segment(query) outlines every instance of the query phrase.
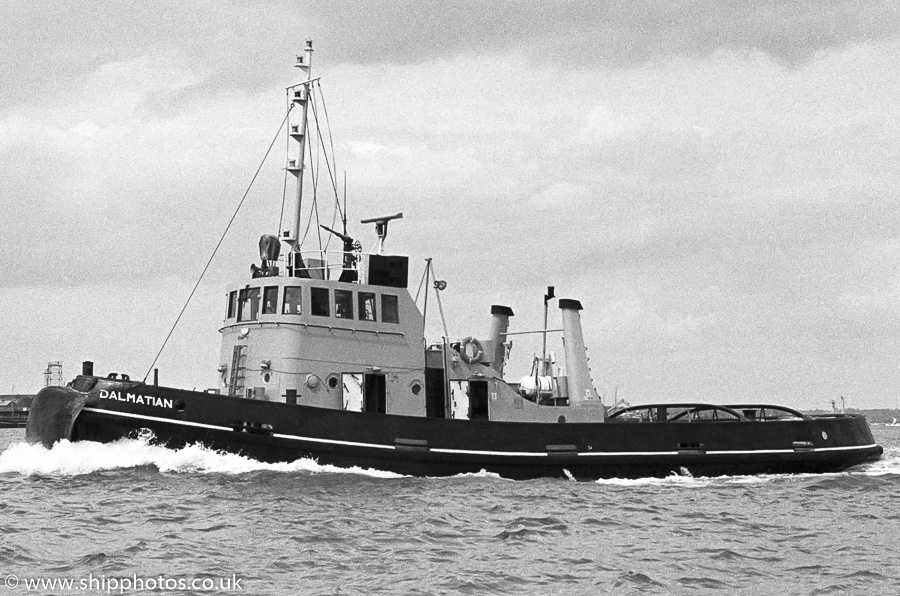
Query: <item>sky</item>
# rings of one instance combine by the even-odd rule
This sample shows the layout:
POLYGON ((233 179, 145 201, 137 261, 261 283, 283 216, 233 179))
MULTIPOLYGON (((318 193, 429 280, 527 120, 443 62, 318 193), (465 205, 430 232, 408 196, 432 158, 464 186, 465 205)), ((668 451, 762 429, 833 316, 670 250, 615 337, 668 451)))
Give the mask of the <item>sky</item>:
MULTIPOLYGON (((62 361, 67 379, 79 373, 82 360, 94 360, 97 371, 144 377, 283 120, 286 86, 300 79, 293 60, 310 37, 333 136, 337 171, 346 172, 351 232, 370 248, 375 236, 359 219, 403 211, 405 219, 391 224, 387 248, 410 255, 413 293, 429 256, 448 287, 441 296, 451 336, 486 336, 492 303, 514 308, 511 332, 540 329, 545 287, 579 301, 593 379, 601 394, 637 403, 652 401, 774 402, 801 408, 830 408, 833 399, 857 408, 900 407, 900 328, 897 317, 900 211, 900 9, 889 1, 481 2, 277 1, 115 2, 11 0, 0 5, 0 209, 0 330, 11 340, 0 354, 0 394, 37 391, 48 361, 62 361)), ((277 233, 283 189, 284 144, 277 141, 225 241, 157 363, 162 384, 191 388, 216 386, 225 285, 246 275, 262 233, 277 233)), ((513 344, 512 380, 526 373, 539 340, 520 335, 513 344)), ((442 325, 429 305, 427 337, 439 341, 442 325)), ((558 324, 558 308, 551 302, 551 328, 558 324)))

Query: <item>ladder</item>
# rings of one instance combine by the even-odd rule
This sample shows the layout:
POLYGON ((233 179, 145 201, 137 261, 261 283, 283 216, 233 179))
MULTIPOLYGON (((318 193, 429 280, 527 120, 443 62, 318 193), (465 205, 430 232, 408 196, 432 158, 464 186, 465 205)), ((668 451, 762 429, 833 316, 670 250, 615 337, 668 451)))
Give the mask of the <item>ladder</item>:
POLYGON ((247 346, 242 345, 240 346, 234 346, 229 387, 229 396, 244 397, 245 382, 246 350, 247 346))

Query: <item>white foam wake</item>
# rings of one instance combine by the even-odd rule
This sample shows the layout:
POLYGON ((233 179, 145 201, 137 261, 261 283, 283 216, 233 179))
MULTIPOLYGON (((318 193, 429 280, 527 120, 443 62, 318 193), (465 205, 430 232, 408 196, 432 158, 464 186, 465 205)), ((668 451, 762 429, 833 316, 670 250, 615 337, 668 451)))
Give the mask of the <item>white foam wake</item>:
POLYGON ((461 473, 450 476, 426 476, 430 480, 460 479, 465 478, 485 478, 497 480, 508 480, 493 472, 489 472, 482 468, 478 473, 461 473))
POLYGON ((632 479, 618 478, 612 478, 608 479, 602 478, 594 482, 598 484, 616 486, 673 486, 696 487, 704 487, 716 479, 703 477, 696 478, 688 474, 673 474, 664 478, 649 477, 632 479))
POLYGON ((150 444, 149 439, 124 439, 108 444, 88 441, 72 442, 65 440, 56 443, 51 450, 41 445, 18 443, 11 445, 0 454, 0 473, 16 473, 24 475, 73 476, 88 474, 100 471, 152 466, 164 473, 239 474, 260 471, 267 471, 287 473, 338 473, 357 474, 380 478, 398 478, 403 476, 394 473, 356 468, 340 468, 328 465, 321 465, 311 459, 301 459, 288 463, 264 463, 239 455, 211 450, 201 445, 193 444, 176 450, 150 444))
POLYGON ((900 474, 900 448, 896 447, 886 447, 882 458, 874 462, 865 465, 862 471, 863 474, 871 476, 896 475, 900 474))
POLYGON ((684 471, 679 475, 673 474, 665 478, 614 479, 600 479, 595 483, 617 486, 670 486, 703 487, 713 484, 758 484, 787 479, 809 478, 813 479, 825 477, 846 476, 871 476, 900 475, 900 447, 886 448, 882 458, 874 462, 859 465, 842 472, 825 473, 779 474, 765 474, 745 476, 694 477, 684 471))

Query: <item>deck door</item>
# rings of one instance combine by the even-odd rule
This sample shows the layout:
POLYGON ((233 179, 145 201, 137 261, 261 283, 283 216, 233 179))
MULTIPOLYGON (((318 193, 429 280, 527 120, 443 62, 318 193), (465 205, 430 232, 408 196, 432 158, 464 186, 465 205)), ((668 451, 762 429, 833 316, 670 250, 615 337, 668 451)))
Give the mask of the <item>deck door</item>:
POLYGON ((366 374, 364 377, 364 400, 365 398, 364 411, 366 412, 383 414, 386 413, 386 379, 384 374, 366 374))
POLYGON ((450 381, 451 403, 451 418, 456 419, 469 419, 470 407, 469 394, 468 396, 469 385, 469 381, 450 381))
POLYGON ((363 375, 360 373, 342 373, 343 397, 343 410, 361 412, 363 407, 363 375))

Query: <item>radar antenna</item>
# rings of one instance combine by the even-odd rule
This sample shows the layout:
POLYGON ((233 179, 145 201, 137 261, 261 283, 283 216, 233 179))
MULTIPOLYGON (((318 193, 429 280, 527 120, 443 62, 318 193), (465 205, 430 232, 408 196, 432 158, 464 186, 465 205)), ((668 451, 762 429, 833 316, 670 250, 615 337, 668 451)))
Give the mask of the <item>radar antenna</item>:
POLYGON ((395 219, 403 219, 403 213, 398 213, 394 215, 385 216, 361 220, 362 224, 374 223, 376 228, 376 233, 378 236, 378 240, 375 247, 372 252, 376 254, 383 254, 384 241, 387 235, 388 227, 388 222, 395 219))

